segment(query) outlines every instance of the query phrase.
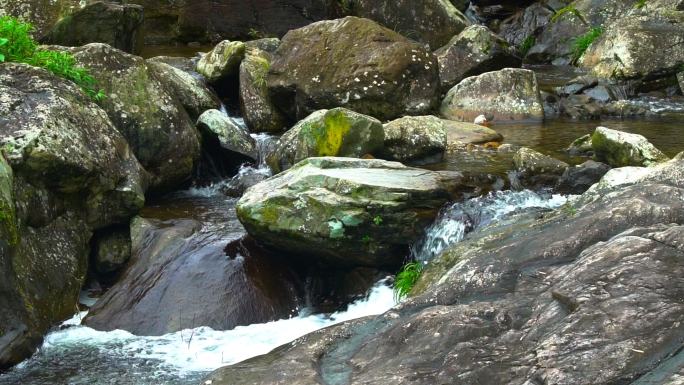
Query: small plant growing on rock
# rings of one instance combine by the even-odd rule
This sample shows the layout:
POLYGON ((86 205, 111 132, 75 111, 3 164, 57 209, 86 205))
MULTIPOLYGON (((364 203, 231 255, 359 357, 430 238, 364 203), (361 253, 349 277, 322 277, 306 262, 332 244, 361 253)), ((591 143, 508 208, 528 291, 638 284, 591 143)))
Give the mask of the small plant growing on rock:
POLYGON ((260 58, 259 63, 259 67, 254 73, 254 82, 251 84, 261 87, 265 87, 267 83, 267 75, 270 68, 270 64, 268 60, 260 58))
POLYGON ((373 220, 373 223, 374 221, 375 225, 379 225, 383 222, 382 218, 381 218, 378 216, 376 216, 373 220))
POLYGON ((424 266, 421 262, 416 263, 407 263, 396 276, 393 289, 395 298, 397 302, 407 295, 413 287, 422 273, 424 266))
POLYGON ((519 49, 522 55, 525 55, 530 48, 534 45, 534 37, 529 36, 525 39, 520 46, 519 49))
POLYGON ((371 237, 368 235, 366 235, 363 239, 362 237, 362 242, 367 243, 371 241, 371 237))
POLYGON ((257 39, 261 37, 261 35, 260 31, 253 28, 250 28, 248 35, 253 39, 257 39))
POLYGON ((11 16, 1 16, 0 21, 0 62, 14 62, 27 64, 47 70, 58 76, 73 82, 84 90, 88 96, 95 100, 102 100, 105 96, 102 90, 98 91, 94 90, 95 79, 89 75, 89 69, 77 66, 77 62, 71 54, 64 52, 57 52, 44 50, 32 39, 30 35, 34 28, 32 24, 23 22, 11 16))
POLYGON ((550 23, 552 23, 562 18, 564 14, 568 13, 573 15, 584 21, 579 11, 575 8, 574 4, 571 4, 566 7, 559 9, 553 16, 550 21, 550 23))
POLYGON ((601 35, 603 31, 602 27, 598 27, 592 29, 586 34, 582 36, 571 38, 571 47, 573 51, 573 62, 580 58, 596 38, 601 35))

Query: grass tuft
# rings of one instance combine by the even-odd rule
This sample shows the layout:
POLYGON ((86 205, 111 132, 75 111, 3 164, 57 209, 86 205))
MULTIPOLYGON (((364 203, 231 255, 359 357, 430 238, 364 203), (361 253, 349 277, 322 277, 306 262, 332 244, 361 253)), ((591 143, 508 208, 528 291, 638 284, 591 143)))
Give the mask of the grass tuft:
POLYGON ((571 47, 573 51, 573 61, 575 61, 581 57, 595 39, 600 36, 603 31, 602 27, 598 27, 592 29, 586 34, 582 36, 571 38, 571 47))
POLYGON ((411 290, 421 274, 424 266, 421 262, 416 263, 409 263, 403 266, 402 270, 396 276, 394 284, 394 295, 397 302, 407 295, 411 290))
POLYGON ((574 4, 570 4, 569 6, 559 9, 553 16, 550 21, 551 24, 557 20, 562 18, 564 14, 569 13, 574 15, 581 19, 582 19, 580 12, 576 9, 575 10, 574 4))
POLYGON ((530 48, 534 45, 535 41, 534 37, 530 36, 525 39, 519 47, 519 50, 523 56, 525 55, 530 48))

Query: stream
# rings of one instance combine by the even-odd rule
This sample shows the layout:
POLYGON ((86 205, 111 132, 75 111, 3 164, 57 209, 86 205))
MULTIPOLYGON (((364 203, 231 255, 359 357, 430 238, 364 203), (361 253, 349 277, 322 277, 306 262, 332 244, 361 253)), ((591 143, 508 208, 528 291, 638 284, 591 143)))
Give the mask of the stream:
MULTIPOLYGON (((99 331, 80 324, 87 310, 64 322, 47 335, 43 345, 33 357, 0 376, 0 384, 197 384, 200 378, 216 368, 262 354, 305 334, 350 319, 383 313, 395 305, 391 284, 393 276, 378 281, 366 296, 335 312, 314 314, 301 297, 288 316, 263 322, 240 325, 228 330, 214 330, 208 327, 193 327, 188 320, 181 331, 153 336, 137 336, 123 330, 99 331)), ((501 124, 492 126, 505 137, 504 143, 527 146, 575 165, 584 162, 589 158, 573 157, 562 151, 574 140, 593 131, 600 125, 619 130, 643 135, 668 156, 673 156, 684 149, 684 114, 677 113, 681 106, 647 98, 634 101, 673 112, 659 118, 584 120, 551 117, 541 124, 501 124)), ((166 226, 174 226, 175 221, 192 220, 201 224, 198 231, 186 240, 190 245, 185 250, 195 256, 226 257, 226 245, 243 237, 245 232, 235 215, 236 198, 226 197, 225 192, 236 179, 228 178, 214 183, 177 192, 148 203, 139 215, 145 219, 159 221, 166 226)), ((445 206, 423 240, 412 247, 411 253, 415 260, 427 263, 442 250, 490 223, 506 216, 528 210, 547 210, 559 207, 566 202, 566 197, 555 195, 542 195, 528 191, 499 191, 463 202, 449 204, 445 206)), ((512 155, 482 150, 448 154, 442 163, 425 167, 434 170, 483 172, 503 175, 510 170, 512 155)), ((243 290, 258 299, 272 278, 269 259, 258 255, 241 255, 239 251, 230 257, 231 277, 252 287, 243 290)), ((569 68, 545 68, 537 68, 542 88, 561 85, 578 74, 569 68)), ((252 173, 267 173, 261 159, 258 165, 240 168, 240 176, 252 173)), ((96 299, 83 292, 80 302, 91 307, 96 299)), ((204 295, 195 292, 193 306, 201 309, 204 295)), ((178 50, 158 48, 153 54, 178 54, 178 50)), ((262 146, 267 146, 271 138, 261 135, 256 138, 262 146)), ((192 56, 199 48, 189 48, 187 56, 192 56)))

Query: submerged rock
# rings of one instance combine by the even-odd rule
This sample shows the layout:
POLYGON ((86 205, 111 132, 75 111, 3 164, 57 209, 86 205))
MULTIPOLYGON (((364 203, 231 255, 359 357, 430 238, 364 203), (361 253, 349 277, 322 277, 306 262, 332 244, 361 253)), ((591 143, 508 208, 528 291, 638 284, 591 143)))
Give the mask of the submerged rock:
POLYGON ((537 190, 554 187, 569 166, 568 164, 546 155, 544 155, 527 147, 523 147, 516 152, 512 161, 516 171, 516 177, 520 184, 519 187, 537 190))
POLYGON ((131 54, 139 55, 142 49, 144 40, 143 16, 144 11, 142 6, 130 4, 122 5, 114 4, 107 2, 97 1, 89 4, 82 8, 77 10, 67 17, 61 19, 54 27, 51 32, 41 39, 41 43, 65 46, 80 46, 90 43, 104 43, 131 54))
POLYGON ((447 119, 472 122, 479 115, 491 116, 490 121, 505 121, 534 120, 539 121, 544 119, 544 112, 541 97, 534 72, 529 70, 519 69, 504 69, 500 71, 490 72, 468 78, 449 90, 441 105, 440 114, 447 119))
POLYGON ((385 159, 397 161, 415 166, 442 162, 447 143, 447 134, 442 120, 433 116, 421 116, 419 117, 405 117, 395 120, 384 125, 384 146, 381 157, 385 159))
POLYGON ((384 121, 407 115, 425 115, 437 104, 439 80, 437 60, 425 46, 411 41, 403 36, 372 21, 353 17, 347 17, 342 19, 319 22, 288 32, 274 56, 268 75, 268 91, 274 104, 293 121, 301 120, 316 110, 343 107, 384 121))
POLYGON ((608 163, 612 167, 635 166, 647 166, 668 160, 669 158, 652 145, 646 138, 641 135, 622 132, 603 127, 598 127, 592 137, 592 145, 597 160, 608 163))
POLYGON ((599 195, 595 201, 547 213, 534 212, 499 221, 446 250, 427 265, 412 293, 413 297, 380 316, 361 318, 312 333, 261 356, 217 370, 202 380, 214 385, 268 383, 306 384, 324 380, 341 384, 388 383, 500 384, 545 382, 559 384, 609 385, 625 380, 631 383, 675 382, 681 372, 678 343, 684 336, 680 323, 684 314, 679 287, 684 268, 684 254, 681 241, 684 237, 684 161, 680 160, 649 170, 650 180, 599 195))
POLYGON ((474 25, 467 28, 450 40, 448 44, 433 52, 438 59, 441 85, 442 90, 447 91, 467 77, 479 75, 486 72, 497 71, 506 68, 513 68, 522 66, 522 59, 515 48, 483 26, 474 25))
POLYGON ((238 217, 248 232, 263 244, 317 261, 335 265, 350 266, 399 266, 402 262, 409 245, 424 236, 424 228, 436 215, 439 209, 451 196, 451 189, 460 186, 464 179, 459 173, 441 173, 409 168, 395 162, 342 158, 308 158, 287 171, 248 189, 238 203, 236 209, 238 217))
POLYGON ((287 170, 297 163, 307 158, 324 156, 351 157, 359 158, 365 154, 379 152, 383 147, 384 132, 382 124, 377 119, 342 108, 334 108, 336 109, 316 111, 298 123, 281 137, 277 145, 267 156, 267 163, 274 174, 287 170))

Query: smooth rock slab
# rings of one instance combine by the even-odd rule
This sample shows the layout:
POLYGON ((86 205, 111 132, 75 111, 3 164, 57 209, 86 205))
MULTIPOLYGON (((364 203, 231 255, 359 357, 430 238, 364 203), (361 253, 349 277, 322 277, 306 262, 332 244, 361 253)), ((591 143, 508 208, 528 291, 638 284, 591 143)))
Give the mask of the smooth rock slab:
POLYGON ((604 127, 598 127, 592 137, 592 145, 597 160, 607 163, 612 167, 635 166, 647 166, 668 160, 669 158, 652 145, 646 138, 641 135, 622 132, 604 127))
POLYGON ((489 142, 498 142, 502 141, 504 137, 496 131, 490 128, 471 123, 463 122, 459 122, 448 120, 442 120, 447 136, 447 140, 449 144, 466 143, 479 144, 489 142))
POLYGON ((238 217, 247 231, 261 243, 317 261, 346 266, 396 266, 402 263, 409 245, 424 236, 424 226, 430 223, 441 207, 450 197, 449 185, 456 186, 462 181, 458 173, 446 174, 405 167, 399 163, 376 160, 366 160, 347 158, 310 158, 299 163, 289 170, 248 189, 238 203, 236 209, 238 217), (374 221, 377 216, 383 220, 377 226, 374 221))
POLYGON ((533 71, 521 69, 505 69, 498 71, 485 73, 481 75, 467 78, 450 90, 443 101, 439 113, 446 119, 472 122, 477 116, 482 115, 488 116, 488 121, 516 121, 525 120, 540 121, 544 119, 544 111, 540 93, 535 75, 533 71))

